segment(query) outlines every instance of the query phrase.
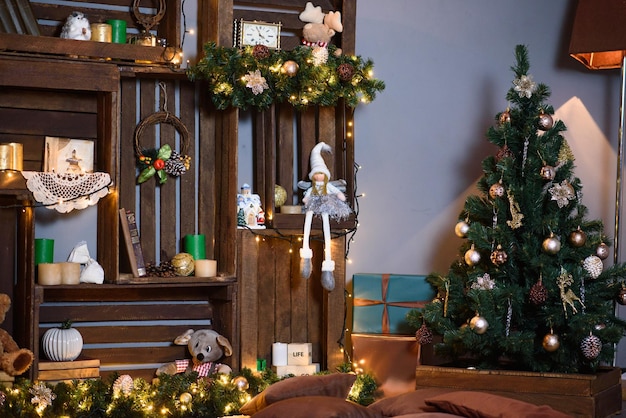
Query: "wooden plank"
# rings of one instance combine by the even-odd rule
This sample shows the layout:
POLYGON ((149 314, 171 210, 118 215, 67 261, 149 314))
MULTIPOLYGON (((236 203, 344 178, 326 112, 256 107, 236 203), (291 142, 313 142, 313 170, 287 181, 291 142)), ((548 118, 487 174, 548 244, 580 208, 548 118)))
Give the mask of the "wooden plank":
POLYGON ((42 305, 40 309, 40 315, 44 318, 46 323, 62 322, 70 317, 74 322, 95 321, 117 321, 140 320, 174 320, 197 319, 204 319, 213 317, 212 310, 208 302, 203 303, 167 305, 163 304, 145 304, 105 305, 107 304, 98 305, 96 310, 95 306, 77 305, 60 306, 52 305, 42 305))
POLYGON ((54 381, 72 379, 80 379, 100 377, 99 376, 100 369, 96 367, 94 368, 88 367, 86 368, 71 369, 61 370, 39 370, 38 375, 38 380, 47 381, 54 381))
POLYGON ((335 263, 335 289, 327 293, 325 301, 323 320, 325 336, 325 343, 322 351, 326 353, 325 359, 326 361, 326 369, 330 370, 334 370, 345 361, 344 355, 339 344, 346 341, 341 339, 347 326, 346 322, 346 313, 345 282, 346 270, 345 249, 346 241, 345 237, 332 239, 332 258, 335 263))
MULTIPOLYGON (((210 325, 197 326, 186 324, 161 326, 157 325, 135 326, 130 326, 111 324, 111 326, 81 326, 79 323, 77 326, 83 338, 84 343, 89 344, 114 343, 122 344, 124 343, 173 342, 176 337, 182 334, 189 329, 212 329, 210 325)), ((40 328, 41 335, 48 328, 40 328)))
MULTIPOLYGON (((238 308, 240 345, 238 349, 240 356, 240 361, 241 367, 247 367, 255 369, 259 351, 258 342, 258 334, 259 322, 264 319, 260 318, 259 312, 260 306, 260 300, 258 296, 259 288, 262 284, 258 280, 258 245, 253 234, 246 230, 239 230, 237 233, 238 249, 237 256, 239 296, 239 306, 238 308)), ((266 359, 269 367, 270 359, 266 359)))
MULTIPOLYGON (((101 63, 92 63, 68 61, 52 61, 15 57, 8 59, 5 55, 0 61, 0 86, 15 86, 44 89, 60 89, 74 91, 117 91, 119 80, 119 74, 116 65, 101 63), (42 74, 47 75, 42 78, 42 74)), ((18 35, 0 34, 0 50, 12 49, 10 41, 16 37, 28 38, 33 42, 45 37, 34 37, 27 35, 18 35), (3 44, 7 37, 11 38, 8 44, 3 44)), ((70 41, 75 42, 81 43, 81 41, 70 41)))
POLYGON ((307 315, 309 303, 309 280, 301 278, 300 269, 300 258, 299 251, 302 246, 300 241, 296 240, 293 244, 293 251, 290 257, 290 267, 289 276, 291 307, 290 323, 291 335, 294 342, 308 342, 308 338, 307 315))
MULTIPOLYGON (((156 247, 157 243, 157 232, 156 227, 158 218, 156 212, 156 188, 159 188, 156 176, 140 185, 140 208, 138 212, 140 225, 140 235, 145 259, 147 264, 160 264, 159 259, 160 255, 156 247)), ((155 86, 155 81, 143 79, 139 81, 140 89, 140 116, 142 121, 157 111, 155 108, 156 97, 155 86)), ((153 148, 158 149, 161 144, 157 141, 155 126, 147 126, 138 140, 140 149, 149 149, 153 148)))
POLYGON ((278 261, 275 255, 273 245, 275 240, 271 239, 265 239, 258 242, 258 257, 256 261, 258 264, 257 280, 259 284, 257 288, 258 306, 258 315, 260 319, 257 324, 258 330, 258 342, 257 355, 271 353, 271 347, 273 343, 278 341, 285 342, 290 342, 290 334, 289 330, 279 330, 275 328, 281 324, 277 322, 276 312, 278 304, 289 303, 288 301, 278 300, 276 293, 276 286, 275 263, 278 261), (278 339, 279 333, 286 340, 278 339))
POLYGON ((174 345, 166 347, 127 347, 83 348, 83 354, 90 357, 101 359, 101 367, 111 364, 127 363, 131 364, 150 363, 164 363, 188 357, 188 351, 187 346, 178 346, 174 345))
POLYGON ((45 370, 64 370, 84 368, 96 368, 100 366, 100 359, 90 359, 82 357, 78 357, 76 360, 70 361, 41 361, 38 368, 40 371, 45 370))
MULTIPOLYGON (((178 181, 180 189, 180 196, 178 202, 180 209, 180 220, 179 218, 180 237, 183 237, 187 234, 193 234, 198 233, 205 234, 206 242, 206 252, 207 258, 213 258, 213 250, 214 240, 212 231, 208 231, 204 230, 200 233, 196 225, 196 176, 193 174, 201 167, 196 167, 197 143, 195 136, 195 89, 193 83, 181 81, 179 85, 180 105, 180 119, 186 126, 190 133, 189 144, 180 144, 178 148, 182 154, 190 157, 191 161, 191 165, 189 171, 181 176, 178 181)), ((208 212, 211 219, 215 219, 212 210, 213 204, 209 201, 203 202, 202 210, 208 212)), ((212 226, 214 222, 209 223, 212 226)))
MULTIPOLYGON (((303 328, 296 324, 292 324, 292 306, 299 301, 294 301, 291 295, 291 259, 290 255, 291 245, 291 241, 287 241, 283 239, 271 239, 274 255, 272 259, 274 266, 274 275, 275 279, 274 290, 274 296, 276 300, 275 309, 275 340, 271 342, 279 341, 283 342, 300 341, 297 337, 297 332, 303 328)), ((271 353, 270 345, 267 350, 271 353)))
MULTIPOLYGON (((293 201, 294 191, 296 187, 294 184, 294 168, 293 164, 294 158, 294 123, 295 113, 293 107, 286 104, 281 104, 277 106, 277 114, 276 121, 277 125, 276 166, 276 183, 284 187, 287 193, 287 200, 285 204, 292 205, 293 201)), ((274 216, 279 212, 277 209, 274 214, 274 216)))
POLYGON ((38 91, 20 88, 2 87, 0 90, 0 107, 23 109, 51 110, 81 113, 97 113, 97 104, 95 95, 83 92, 77 92, 57 91, 52 94, 46 94, 38 91), (42 100, 42 95, 45 95, 46 99, 42 100))
POLYGON ((136 159, 134 147, 134 134, 137 117, 136 101, 137 103, 136 84, 136 79, 130 79, 124 78, 121 80, 120 115, 120 137, 124 139, 120 143, 120 167, 117 169, 124 174, 121 178, 118 188, 119 192, 119 200, 120 206, 130 210, 135 211, 136 200, 136 189, 135 185, 136 171, 136 159))
POLYGON ((5 133, 12 134, 42 135, 63 137, 79 139, 95 139, 97 136, 97 118, 96 114, 65 112, 49 111, 14 109, 3 108, 0 114, 0 125, 5 133))

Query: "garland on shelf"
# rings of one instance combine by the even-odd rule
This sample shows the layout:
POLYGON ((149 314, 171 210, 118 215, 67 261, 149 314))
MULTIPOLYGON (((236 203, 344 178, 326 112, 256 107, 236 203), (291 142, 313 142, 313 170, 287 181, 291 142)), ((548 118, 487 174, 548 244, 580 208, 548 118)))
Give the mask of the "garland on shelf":
MULTIPOLYGON (((161 375, 151 383, 140 378, 134 379, 127 375, 113 375, 109 382, 101 379, 75 380, 68 383, 62 382, 52 385, 41 382, 32 382, 26 379, 17 379, 12 388, 0 388, 0 407, 2 417, 10 418, 95 417, 143 418, 154 417, 201 417, 214 418, 239 414, 239 408, 247 401, 270 385, 291 375, 280 378, 269 368, 257 374, 245 367, 239 374, 222 375, 216 374, 208 378, 199 378, 196 372, 171 375, 161 375)), ((348 399, 363 405, 368 405, 373 402, 377 386, 373 377, 366 374, 359 374, 348 399)), ((350 370, 349 365, 341 365, 338 371, 345 372, 350 370)))
POLYGON ((208 84, 207 90, 216 108, 223 110, 229 107, 244 109, 251 107, 265 109, 274 103, 289 103, 299 109, 312 105, 335 106, 341 98, 345 100, 346 105, 353 108, 362 102, 367 103, 373 100, 378 92, 385 88, 384 82, 373 77, 373 62, 369 59, 365 60, 358 56, 340 54, 334 44, 324 48, 317 47, 299 46, 289 51, 273 51, 264 46, 259 45, 252 47, 239 48, 218 46, 214 43, 205 43, 204 48, 204 56, 198 63, 187 70, 187 74, 190 80, 205 80, 208 84))

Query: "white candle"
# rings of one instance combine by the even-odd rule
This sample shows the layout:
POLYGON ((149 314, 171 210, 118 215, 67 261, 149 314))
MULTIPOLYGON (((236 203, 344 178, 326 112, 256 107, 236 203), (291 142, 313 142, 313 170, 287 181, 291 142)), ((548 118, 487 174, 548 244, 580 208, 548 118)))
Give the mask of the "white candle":
POLYGON ((288 357, 288 344, 286 343, 277 342, 272 344, 272 362, 273 366, 283 366, 287 365, 288 357))
POLYGON ((79 263, 71 262, 64 262, 60 263, 61 268, 61 283, 71 285, 79 284, 80 280, 81 269, 81 265, 79 263))
POLYGON ((60 285, 62 281, 61 280, 61 265, 58 263, 39 263, 38 266, 38 284, 43 285, 60 285))
POLYGON ((199 260, 195 260, 195 277, 217 277, 217 260, 197 259, 199 260))

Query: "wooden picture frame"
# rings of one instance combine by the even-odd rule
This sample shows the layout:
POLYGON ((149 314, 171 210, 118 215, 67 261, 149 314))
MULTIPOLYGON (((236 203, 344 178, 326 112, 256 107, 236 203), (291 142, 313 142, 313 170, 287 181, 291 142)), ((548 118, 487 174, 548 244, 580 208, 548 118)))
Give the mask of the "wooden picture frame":
POLYGON ((81 174, 94 172, 94 141, 90 140, 63 138, 57 137, 45 137, 44 163, 43 172, 68 173, 81 174))

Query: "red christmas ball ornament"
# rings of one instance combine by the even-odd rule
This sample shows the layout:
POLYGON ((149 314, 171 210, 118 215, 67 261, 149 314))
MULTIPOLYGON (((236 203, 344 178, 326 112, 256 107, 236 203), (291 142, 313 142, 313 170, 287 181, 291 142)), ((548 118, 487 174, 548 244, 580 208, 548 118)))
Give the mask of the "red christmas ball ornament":
POLYGON ((553 126, 553 120, 552 116, 546 113, 542 112, 541 112, 538 119, 538 126, 540 130, 546 131, 552 128, 553 126))

